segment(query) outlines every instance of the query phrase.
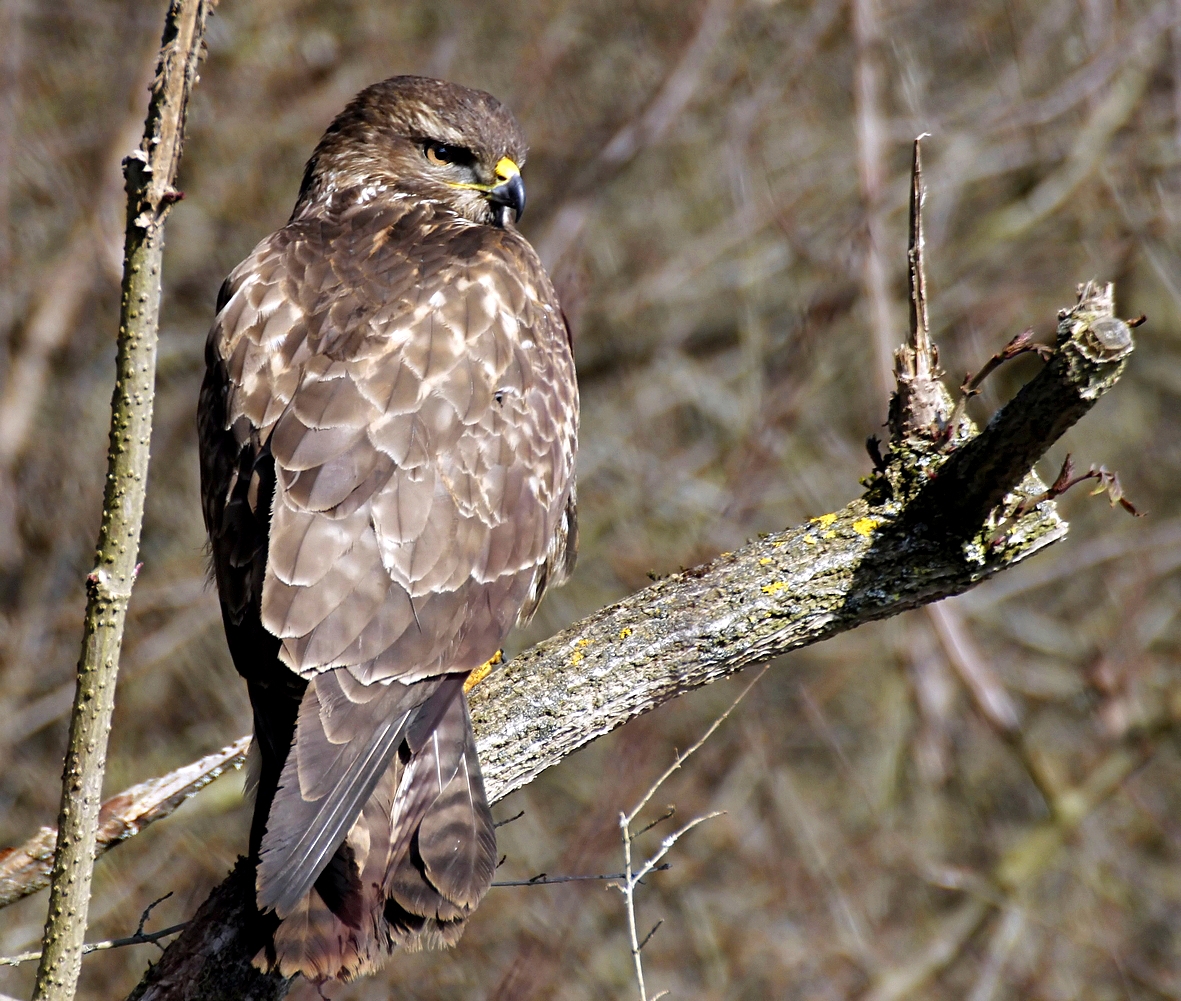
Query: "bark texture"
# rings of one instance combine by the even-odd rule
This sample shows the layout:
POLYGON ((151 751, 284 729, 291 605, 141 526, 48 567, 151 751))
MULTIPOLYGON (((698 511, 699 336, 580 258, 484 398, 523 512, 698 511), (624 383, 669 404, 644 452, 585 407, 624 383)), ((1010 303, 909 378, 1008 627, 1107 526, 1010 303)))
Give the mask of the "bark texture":
POLYGON ((180 158, 188 96, 195 82, 205 24, 212 0, 173 0, 166 19, 156 77, 141 146, 124 161, 128 202, 116 381, 113 397, 107 476, 95 568, 87 578, 88 597, 76 692, 70 725, 48 911, 34 996, 37 1001, 65 1001, 75 994, 88 911, 106 753, 125 618, 136 573, 147 476, 154 392, 164 222, 170 207, 179 197, 173 186, 180 158))

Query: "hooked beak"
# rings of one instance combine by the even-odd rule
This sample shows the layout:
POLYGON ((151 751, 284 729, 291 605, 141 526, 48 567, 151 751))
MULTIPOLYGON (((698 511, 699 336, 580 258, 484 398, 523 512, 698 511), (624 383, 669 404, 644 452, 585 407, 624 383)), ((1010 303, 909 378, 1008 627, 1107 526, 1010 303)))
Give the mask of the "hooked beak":
POLYGON ((487 191, 487 197, 492 204, 513 209, 516 221, 520 220, 524 210, 526 201, 526 192, 519 168, 513 160, 503 156, 496 166, 495 175, 497 183, 487 191))

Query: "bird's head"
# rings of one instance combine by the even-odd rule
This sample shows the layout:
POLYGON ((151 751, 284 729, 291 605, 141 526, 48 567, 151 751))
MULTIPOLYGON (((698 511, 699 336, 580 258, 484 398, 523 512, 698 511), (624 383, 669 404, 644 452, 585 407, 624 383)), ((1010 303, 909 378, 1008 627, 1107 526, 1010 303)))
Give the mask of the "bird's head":
POLYGON ((525 189, 519 173, 527 151, 524 136, 512 113, 488 93, 428 78, 401 75, 370 86, 357 95, 329 126, 307 165, 293 219, 338 193, 359 201, 397 193, 440 203, 473 222, 501 225, 519 218, 525 206, 525 189))

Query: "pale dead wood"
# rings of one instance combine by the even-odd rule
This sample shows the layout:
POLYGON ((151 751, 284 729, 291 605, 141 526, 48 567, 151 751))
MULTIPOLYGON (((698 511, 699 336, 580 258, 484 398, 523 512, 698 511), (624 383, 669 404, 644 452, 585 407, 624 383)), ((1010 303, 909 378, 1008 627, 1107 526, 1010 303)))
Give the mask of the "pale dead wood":
MULTIPOLYGON (((104 802, 99 815, 95 852, 96 857, 137 834, 153 822, 168 816, 187 800, 227 771, 240 768, 245 759, 250 737, 246 736, 214 753, 158 778, 151 779, 131 787, 104 802)), ((48 885, 57 833, 56 828, 45 827, 19 847, 0 852, 0 907, 6 906, 48 885)))

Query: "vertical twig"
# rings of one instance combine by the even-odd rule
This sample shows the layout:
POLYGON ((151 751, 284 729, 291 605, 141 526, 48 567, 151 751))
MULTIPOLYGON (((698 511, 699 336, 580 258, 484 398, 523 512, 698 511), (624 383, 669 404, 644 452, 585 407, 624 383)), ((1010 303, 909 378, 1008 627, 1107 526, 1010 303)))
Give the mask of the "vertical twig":
POLYGON ((909 344, 915 353, 917 368, 922 375, 929 375, 935 366, 929 332, 929 318, 927 308, 923 221, 922 214, 925 198, 925 192, 922 175, 921 142, 928 135, 924 133, 914 139, 911 184, 909 196, 908 282, 909 302, 909 344))
POLYGON ((894 353, 894 367, 897 389, 891 401, 890 424, 893 440, 900 441, 917 434, 929 437, 944 430, 951 413, 951 400, 940 381, 937 349, 931 341, 928 317, 922 215, 925 193, 922 174, 921 142, 925 134, 914 139, 909 210, 908 276, 910 321, 908 341, 894 353))
MULTIPOLYGON (((699 750, 769 669, 769 663, 745 687, 726 710, 714 720, 701 737, 686 751, 676 755, 672 764, 659 776, 632 810, 626 814, 621 812, 619 820, 624 858, 623 885, 618 887, 624 897, 630 945, 640 1001, 654 1001, 668 993, 662 992, 649 999, 647 994, 641 955, 642 949, 662 922, 658 922, 641 942, 638 933, 635 908, 635 890, 644 878, 652 872, 681 837, 700 824, 722 814, 717 811, 693 819, 663 839, 658 851, 633 871, 632 842, 660 820, 648 825, 635 833, 631 832, 631 826, 666 780, 692 755, 699 750)), ((672 816, 674 811, 671 807, 662 820, 672 816)))
POLYGON ((48 911, 33 1001, 66 1001, 74 996, 79 973, 88 911, 102 783, 123 628, 136 571, 146 485, 153 405, 164 222, 170 207, 181 196, 173 186, 180 158, 188 97, 196 79, 206 19, 216 0, 172 0, 165 22, 158 65, 141 146, 123 162, 128 200, 116 382, 113 395, 108 468, 95 568, 87 578, 88 598, 76 691, 63 774, 61 805, 48 911))

